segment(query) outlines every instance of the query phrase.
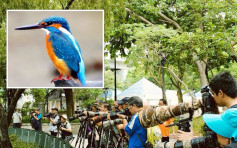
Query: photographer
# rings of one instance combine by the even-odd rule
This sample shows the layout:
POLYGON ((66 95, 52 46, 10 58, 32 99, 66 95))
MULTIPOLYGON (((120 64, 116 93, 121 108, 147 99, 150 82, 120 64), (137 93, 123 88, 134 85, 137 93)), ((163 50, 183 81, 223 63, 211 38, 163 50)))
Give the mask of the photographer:
POLYGON ((123 127, 125 130, 125 131, 129 136, 129 148, 137 147, 142 148, 146 147, 145 146, 145 142, 147 141, 147 134, 146 129, 144 129, 141 125, 139 120, 138 113, 139 112, 142 110, 143 104, 142 99, 136 96, 134 96, 130 98, 128 102, 127 101, 129 111, 132 115, 131 121, 128 124, 128 122, 125 115, 119 115, 119 118, 123 119, 123 127))
POLYGON ((14 111, 12 118, 13 118, 13 128, 21 128, 22 122, 22 118, 21 113, 18 112, 18 109, 15 109, 15 113, 14 111))
POLYGON ((58 126, 54 124, 57 123, 60 119, 58 113, 58 108, 53 108, 50 110, 52 110, 51 114, 50 114, 47 116, 50 122, 49 125, 49 131, 51 135, 56 137, 58 132, 58 126))
POLYGON ((124 110, 128 107, 127 103, 130 98, 131 97, 125 97, 121 100, 117 100, 117 102, 119 106, 120 110, 124 110))
MULTIPOLYGON (((225 106, 228 108, 237 108, 237 84, 235 78, 228 72, 224 72, 222 73, 221 73, 212 78, 209 85, 211 89, 211 93, 212 93, 214 99, 218 106, 225 106)), ((194 138, 192 134, 192 133, 185 132, 181 131, 178 131, 178 140, 182 141, 185 140, 190 140, 194 138)), ((221 141, 219 141, 220 138, 218 138, 218 140, 220 143, 221 145, 221 141)), ((207 115, 202 116, 205 117, 207 115)), ((221 127, 223 126, 219 126, 219 128, 221 127)), ((204 119, 205 122, 205 118, 204 117, 204 119)), ((213 128, 209 127, 210 128, 212 129, 213 128)), ((213 130, 214 132, 216 131, 214 130, 213 130)), ((208 125, 206 122, 205 123, 208 125)), ((236 116, 235 118, 237 118, 236 116)), ((217 134, 219 134, 218 132, 217 134)))
MULTIPOLYGON (((169 127, 165 127, 168 125, 173 124, 174 118, 170 118, 170 119, 166 121, 162 124, 158 124, 159 127, 161 131, 162 137, 161 141, 164 142, 169 142, 169 136, 170 132, 169 127)), ((164 99, 160 99, 159 102, 159 106, 167 106, 167 101, 164 99)), ((174 132, 174 126, 172 126, 172 131, 174 135, 175 130, 174 132)))
POLYGON ((62 115, 60 118, 61 122, 60 128, 59 128, 62 132, 62 137, 61 138, 67 141, 69 141, 73 138, 72 133, 71 125, 70 124, 67 120, 67 116, 66 115, 62 115))
POLYGON ((41 123, 42 115, 39 111, 41 110, 38 108, 37 107, 34 111, 34 112, 31 113, 31 119, 30 120, 32 127, 33 128, 38 131, 42 131, 42 124, 41 123))
MULTIPOLYGON (((119 108, 118 101, 114 101, 112 108, 112 111, 117 112, 122 111, 120 109, 122 108, 119 108)), ((119 99, 119 101, 120 101, 120 100, 119 99)))
POLYGON ((204 122, 206 123, 209 128, 217 134, 217 139, 221 146, 224 147, 224 146, 232 148, 236 148, 237 146, 237 108, 229 108, 231 109, 227 109, 223 114, 204 114, 203 117, 204 122))

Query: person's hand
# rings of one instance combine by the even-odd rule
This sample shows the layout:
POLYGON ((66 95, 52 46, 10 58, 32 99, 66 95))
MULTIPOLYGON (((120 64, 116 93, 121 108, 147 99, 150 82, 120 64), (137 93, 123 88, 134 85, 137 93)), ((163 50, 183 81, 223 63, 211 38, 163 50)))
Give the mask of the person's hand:
POLYGON ((110 113, 107 114, 107 119, 110 120, 111 120, 110 115, 110 113))
POLYGON ((54 120, 51 118, 49 118, 50 122, 54 123, 54 120))
POLYGON ((61 129, 62 131, 66 129, 62 127, 60 127, 60 131, 61 129))
POLYGON ((186 132, 179 130, 177 132, 177 137, 176 135, 177 140, 181 141, 194 139, 196 137, 193 136, 193 132, 192 131, 190 132, 186 132))

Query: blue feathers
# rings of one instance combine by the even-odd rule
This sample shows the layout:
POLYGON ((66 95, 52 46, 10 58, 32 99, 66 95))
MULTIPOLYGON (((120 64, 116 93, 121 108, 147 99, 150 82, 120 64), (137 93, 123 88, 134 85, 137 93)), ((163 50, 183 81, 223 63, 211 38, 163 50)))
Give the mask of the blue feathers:
POLYGON ((78 44, 72 35, 68 32, 64 33, 65 30, 59 30, 53 27, 47 27, 47 31, 48 29, 50 31, 50 35, 49 40, 50 41, 52 42, 52 46, 54 50, 55 55, 60 59, 62 59, 64 60, 71 71, 71 75, 75 78, 78 78, 82 85, 82 86, 86 86, 85 69, 84 63, 82 55, 80 48, 78 44))
POLYGON ((71 31, 68 23, 65 18, 58 16, 53 16, 46 18, 40 22, 39 23, 39 24, 43 22, 49 23, 48 22, 59 24, 61 24, 63 28, 64 28, 70 32, 71 34, 71 31))

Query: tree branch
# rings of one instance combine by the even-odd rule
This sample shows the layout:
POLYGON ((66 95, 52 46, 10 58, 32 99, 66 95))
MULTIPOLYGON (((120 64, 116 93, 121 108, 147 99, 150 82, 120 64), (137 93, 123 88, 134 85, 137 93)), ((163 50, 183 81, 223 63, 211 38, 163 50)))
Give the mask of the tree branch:
POLYGON ((160 16, 169 23, 174 25, 180 32, 184 32, 183 31, 179 24, 165 15, 160 11, 158 13, 159 17, 160 16))
POLYGON ((152 77, 157 83, 160 87, 161 85, 161 84, 156 78, 153 74, 150 67, 148 65, 148 70, 150 73, 152 77))
POLYGON ((65 9, 69 9, 72 4, 75 0, 71 0, 67 3, 67 7, 66 5, 65 9))
MULTIPOLYGON (((22 94, 25 90, 26 89, 17 89, 15 94, 13 98, 11 98, 11 102, 7 112, 7 119, 8 127, 10 125, 13 113, 17 104, 17 102, 21 96, 22 94)), ((9 97, 8 99, 10 99, 9 97)))
POLYGON ((169 68, 161 66, 157 66, 159 67, 167 69, 169 72, 170 70, 170 72, 177 80, 183 84, 186 90, 192 98, 192 100, 195 100, 195 98, 191 92, 188 88, 186 84, 181 80, 180 81, 179 77, 173 72, 174 71, 169 68))
POLYGON ((178 88, 178 86, 174 81, 172 78, 172 76, 170 79, 173 85, 177 88, 178 88))
POLYGON ((156 26, 155 25, 143 17, 132 11, 128 8, 125 8, 126 11, 133 14, 140 19, 142 20, 140 21, 144 21, 143 22, 152 26, 156 26))

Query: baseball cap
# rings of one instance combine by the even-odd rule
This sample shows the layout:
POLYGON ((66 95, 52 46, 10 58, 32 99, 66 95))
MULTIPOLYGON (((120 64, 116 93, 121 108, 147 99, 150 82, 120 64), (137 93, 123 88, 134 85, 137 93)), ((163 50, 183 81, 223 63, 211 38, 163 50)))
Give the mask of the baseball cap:
POLYGON ((118 105, 124 104, 122 100, 117 100, 116 103, 117 101, 118 105))
POLYGON ((131 97, 126 97, 122 99, 123 103, 127 103, 130 98, 131 97))
POLYGON ((67 115, 63 115, 60 117, 63 117, 66 121, 67 119, 67 115))
POLYGON ((141 98, 137 96, 134 96, 130 98, 127 102, 127 104, 131 105, 135 104, 136 106, 141 107, 143 106, 143 102, 141 98))
POLYGON ((234 138, 235 141, 237 141, 237 108, 229 108, 231 109, 227 109, 224 113, 220 114, 204 114, 203 117, 204 122, 206 123, 209 128, 219 135, 220 135, 227 138, 234 138))
POLYGON ((51 108, 51 110, 55 110, 58 111, 58 108, 54 107, 56 108, 51 108))

